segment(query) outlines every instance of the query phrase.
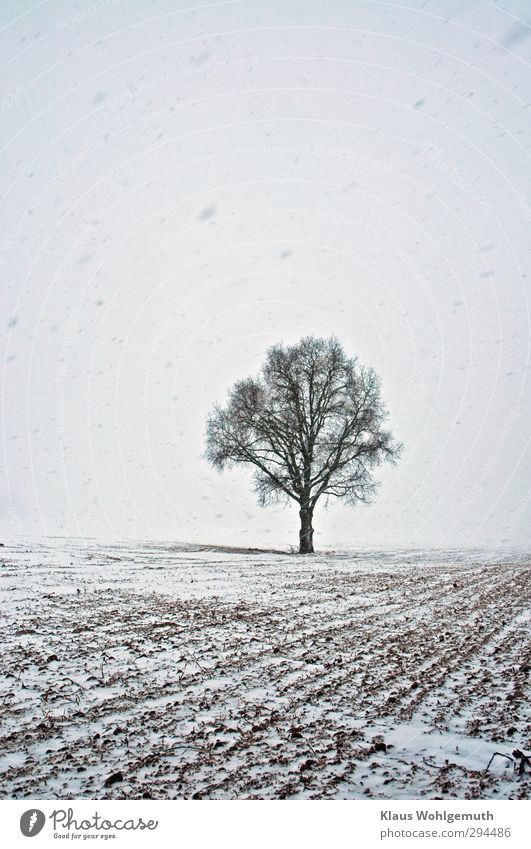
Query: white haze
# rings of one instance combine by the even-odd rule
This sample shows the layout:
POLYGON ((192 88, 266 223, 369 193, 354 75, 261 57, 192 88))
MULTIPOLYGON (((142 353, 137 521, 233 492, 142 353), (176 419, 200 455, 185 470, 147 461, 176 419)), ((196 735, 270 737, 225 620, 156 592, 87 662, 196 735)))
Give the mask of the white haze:
POLYGON ((297 541, 296 507, 258 508, 245 468, 218 474, 202 458, 205 417, 215 401, 223 402, 233 381, 258 371, 268 345, 309 335, 337 335, 347 350, 381 373, 391 429, 406 448, 399 465, 380 471, 380 493, 372 505, 354 510, 334 502, 317 510, 316 546, 529 546, 531 539, 529 266, 531 225, 530 115, 531 9, 527 0, 410 0, 406 2, 286 0, 202 4, 187 0, 90 0, 86 2, 2 0, 0 11, 1 108, 0 112, 2 451, 0 533, 167 539, 252 546, 284 546, 297 541))

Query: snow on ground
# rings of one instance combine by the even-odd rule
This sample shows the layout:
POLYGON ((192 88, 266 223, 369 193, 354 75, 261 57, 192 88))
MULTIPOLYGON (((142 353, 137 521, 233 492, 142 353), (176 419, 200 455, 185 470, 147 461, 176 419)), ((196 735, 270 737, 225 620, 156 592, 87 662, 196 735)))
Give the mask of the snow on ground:
POLYGON ((531 750, 530 558, 521 554, 422 551, 324 554, 311 557, 156 544, 100 546, 92 542, 56 540, 43 544, 20 542, 0 549, 2 656, 0 672, 0 794, 5 798, 450 798, 530 798, 531 774, 518 775, 509 760, 496 756, 488 773, 484 771, 493 753, 531 750))

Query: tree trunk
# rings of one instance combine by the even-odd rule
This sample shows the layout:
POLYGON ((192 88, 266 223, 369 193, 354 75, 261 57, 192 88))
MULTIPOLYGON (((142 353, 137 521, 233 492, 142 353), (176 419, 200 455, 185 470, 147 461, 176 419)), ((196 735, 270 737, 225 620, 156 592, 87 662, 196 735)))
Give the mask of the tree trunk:
POLYGON ((313 542, 313 528, 312 526, 313 510, 308 508, 301 508, 299 512, 301 522, 300 535, 300 544, 299 553, 301 554, 314 553, 313 542))

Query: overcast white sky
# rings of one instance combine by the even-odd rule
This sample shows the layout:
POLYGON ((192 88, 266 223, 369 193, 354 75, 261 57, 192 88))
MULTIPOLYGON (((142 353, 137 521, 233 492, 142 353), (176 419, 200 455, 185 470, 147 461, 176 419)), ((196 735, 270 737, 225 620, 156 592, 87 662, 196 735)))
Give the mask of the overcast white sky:
POLYGON ((0 1, 0 219, 0 303, 1 427, 0 532, 5 539, 21 534, 68 534, 277 546, 298 541, 297 509, 256 507, 246 469, 218 474, 202 459, 205 417, 236 379, 257 372, 269 345, 307 335, 337 335, 345 348, 381 373, 391 429, 406 446, 400 463, 383 471, 375 504, 355 510, 333 502, 315 513, 316 546, 527 546, 531 543, 530 360, 529 276, 531 223, 531 7, 528 0, 327 0, 243 0, 206 4, 190 0, 0 1))

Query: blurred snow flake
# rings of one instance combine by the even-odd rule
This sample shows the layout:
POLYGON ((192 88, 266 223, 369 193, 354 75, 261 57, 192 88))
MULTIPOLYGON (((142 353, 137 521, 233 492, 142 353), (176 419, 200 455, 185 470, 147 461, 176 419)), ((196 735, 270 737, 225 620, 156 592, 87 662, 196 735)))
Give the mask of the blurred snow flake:
POLYGON ((216 211, 216 206, 213 205, 205 207, 198 216, 199 220, 206 221, 211 219, 215 215, 216 211))

